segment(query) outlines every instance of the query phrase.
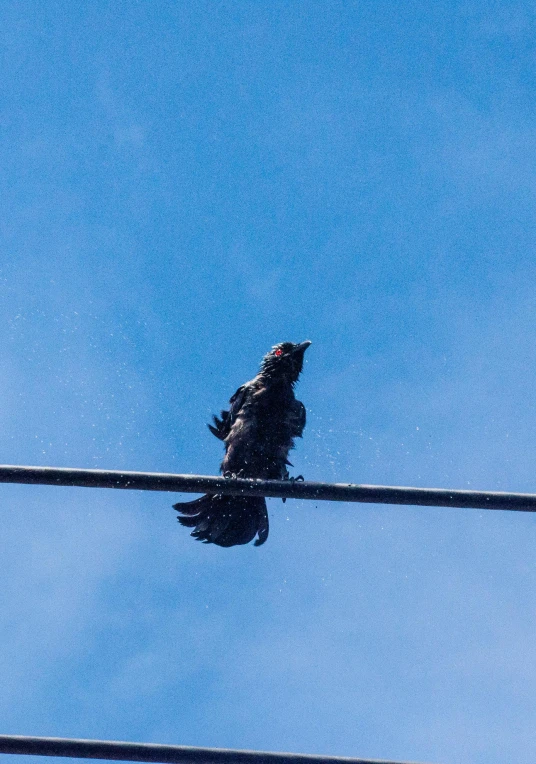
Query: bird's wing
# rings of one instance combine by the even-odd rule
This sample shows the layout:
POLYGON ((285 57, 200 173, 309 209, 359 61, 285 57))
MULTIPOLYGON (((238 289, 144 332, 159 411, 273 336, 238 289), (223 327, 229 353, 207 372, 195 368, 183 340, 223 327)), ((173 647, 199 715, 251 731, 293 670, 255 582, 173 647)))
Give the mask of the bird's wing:
POLYGON ((230 411, 222 410, 220 416, 221 418, 213 415, 214 426, 210 424, 208 426, 210 430, 215 436, 221 440, 225 440, 229 433, 243 404, 246 394, 247 385, 242 385, 234 394, 229 401, 230 405, 230 411))
POLYGON ((306 423, 306 411, 305 407, 301 401, 295 400, 292 407, 291 418, 292 437, 301 437, 306 423))

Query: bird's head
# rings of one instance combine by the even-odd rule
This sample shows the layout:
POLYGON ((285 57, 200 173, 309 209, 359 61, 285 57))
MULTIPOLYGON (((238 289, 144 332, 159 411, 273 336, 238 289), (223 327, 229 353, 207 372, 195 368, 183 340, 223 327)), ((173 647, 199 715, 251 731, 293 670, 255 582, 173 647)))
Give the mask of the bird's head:
POLYGON ((261 364, 261 374, 273 378, 287 378, 293 385, 298 379, 299 375, 302 370, 305 350, 310 346, 311 341, 307 340, 297 344, 289 342, 280 343, 274 346, 264 357, 261 364))

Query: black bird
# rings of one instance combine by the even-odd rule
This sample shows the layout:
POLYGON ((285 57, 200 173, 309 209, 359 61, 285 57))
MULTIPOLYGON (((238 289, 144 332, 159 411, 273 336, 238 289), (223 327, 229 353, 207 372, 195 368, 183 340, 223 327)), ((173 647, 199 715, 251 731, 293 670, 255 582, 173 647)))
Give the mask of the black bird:
MULTIPOLYGON (((230 400, 230 410, 221 412, 221 418, 213 417, 214 425, 207 425, 212 433, 225 443, 225 454, 220 470, 224 476, 264 479, 288 479, 288 453, 294 446, 294 438, 301 437, 306 421, 305 406, 295 398, 293 389, 302 370, 304 353, 312 342, 306 341, 299 344, 287 342, 276 345, 263 358, 259 372, 255 378, 238 388, 230 400)), ((193 501, 175 504, 174 508, 180 513, 178 520, 184 526, 194 528, 191 535, 201 541, 227 547, 249 543, 257 535, 255 546, 259 546, 266 541, 269 531, 268 517, 265 498, 261 497, 217 495, 209 494, 193 501)))

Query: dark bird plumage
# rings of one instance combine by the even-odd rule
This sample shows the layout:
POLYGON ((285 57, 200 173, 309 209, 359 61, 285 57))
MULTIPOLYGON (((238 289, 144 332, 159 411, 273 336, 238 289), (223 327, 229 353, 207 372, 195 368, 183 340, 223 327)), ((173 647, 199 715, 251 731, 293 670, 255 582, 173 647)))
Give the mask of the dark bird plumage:
MULTIPOLYGON (((294 438, 301 437, 306 421, 305 406, 295 398, 293 389, 302 369, 304 352, 311 343, 306 341, 299 344, 287 342, 278 344, 263 358, 260 370, 256 377, 238 388, 230 400, 230 408, 213 417, 214 424, 208 425, 212 433, 225 443, 225 455, 219 470, 226 476, 265 479, 287 479, 288 452, 294 447, 294 438)), ((179 522, 183 525, 194 529, 191 535, 204 542, 226 547, 249 543, 256 535, 255 546, 263 544, 268 537, 269 525, 265 499, 261 497, 214 495, 208 494, 193 501, 175 504, 174 508, 180 513, 179 522)))

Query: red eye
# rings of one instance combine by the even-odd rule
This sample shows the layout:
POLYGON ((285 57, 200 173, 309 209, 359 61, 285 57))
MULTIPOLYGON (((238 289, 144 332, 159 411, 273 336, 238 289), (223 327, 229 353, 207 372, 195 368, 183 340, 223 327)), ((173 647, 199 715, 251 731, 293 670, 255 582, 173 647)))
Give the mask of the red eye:
POLYGON ((274 354, 278 357, 282 355, 283 351, 281 349, 277 349, 274 354))

